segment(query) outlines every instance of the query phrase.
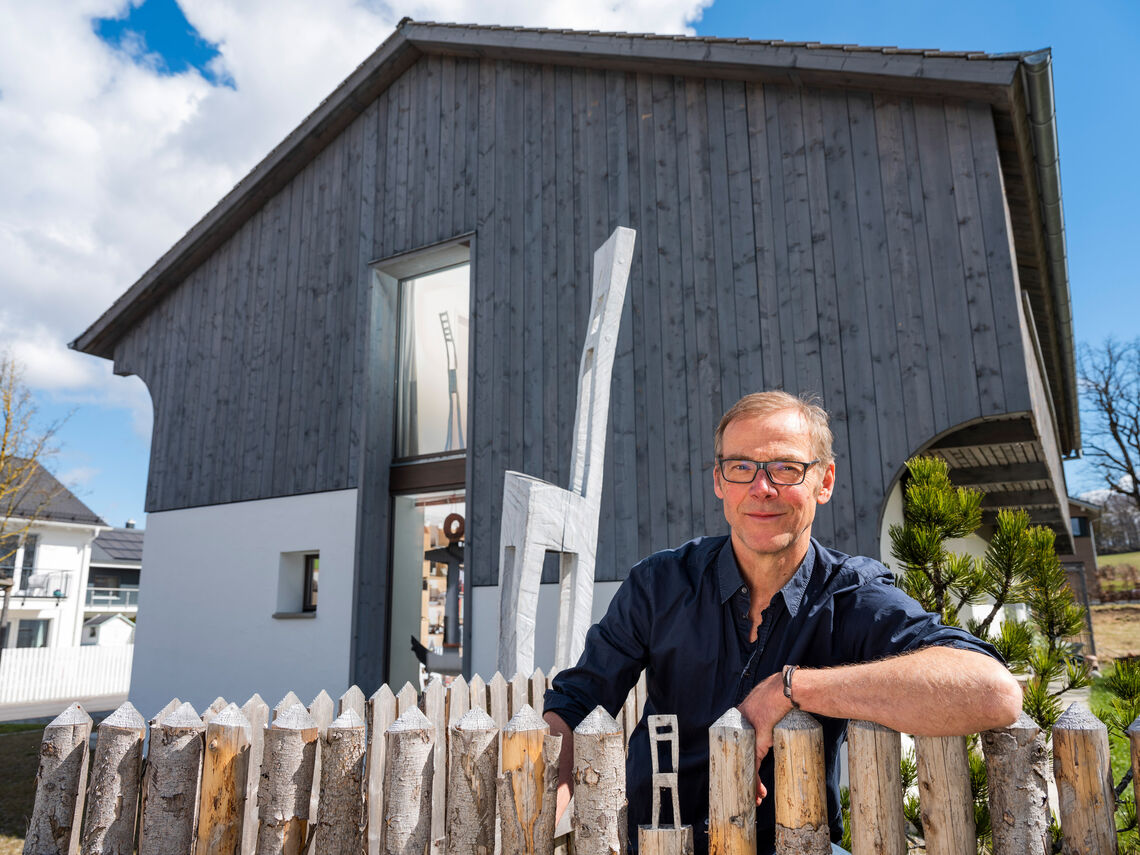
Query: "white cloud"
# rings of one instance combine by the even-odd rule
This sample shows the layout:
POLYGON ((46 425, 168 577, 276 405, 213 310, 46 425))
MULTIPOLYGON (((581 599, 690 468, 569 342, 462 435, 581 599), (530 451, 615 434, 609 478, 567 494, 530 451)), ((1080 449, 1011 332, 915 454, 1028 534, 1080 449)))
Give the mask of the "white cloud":
POLYGON ((133 408, 137 430, 150 435, 150 400, 140 381, 114 377, 109 363, 69 351, 65 344, 79 334, 389 35, 403 14, 422 20, 633 31, 684 32, 710 0, 581 0, 575 3, 544 4, 525 0, 422 0, 397 9, 385 3, 344 0, 185 0, 179 5, 204 38, 220 47, 216 67, 235 87, 212 85, 196 72, 161 76, 146 55, 140 63, 96 37, 92 19, 126 15, 128 0, 41 0, 0 4, 0 200, 0 341, 25 363, 27 383, 58 398, 133 408))

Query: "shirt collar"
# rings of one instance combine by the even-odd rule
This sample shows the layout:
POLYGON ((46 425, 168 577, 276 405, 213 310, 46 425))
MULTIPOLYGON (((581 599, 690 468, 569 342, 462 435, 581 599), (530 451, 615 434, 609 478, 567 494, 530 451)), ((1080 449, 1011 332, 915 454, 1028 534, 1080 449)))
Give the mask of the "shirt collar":
MULTIPOLYGON (((814 539, 812 539, 803 560, 793 575, 778 593, 782 594, 787 610, 792 617, 796 616, 813 571, 817 554, 814 539)), ((736 560, 730 535, 718 556, 717 569, 720 596, 722 604, 726 602, 745 585, 736 560)))

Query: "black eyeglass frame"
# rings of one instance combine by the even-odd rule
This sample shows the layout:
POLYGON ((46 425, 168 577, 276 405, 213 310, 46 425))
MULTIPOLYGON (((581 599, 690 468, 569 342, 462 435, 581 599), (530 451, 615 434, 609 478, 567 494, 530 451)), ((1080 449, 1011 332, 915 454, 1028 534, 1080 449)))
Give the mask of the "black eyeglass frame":
POLYGON ((811 467, 821 462, 818 458, 811 461, 779 460, 762 462, 744 458, 732 458, 718 457, 715 462, 722 478, 728 483, 741 484, 750 484, 754 482, 759 472, 763 470, 770 484, 777 486, 797 486, 803 483, 806 479, 807 474, 811 467), (777 464, 787 464, 792 463, 803 466, 803 472, 799 480, 792 482, 775 481, 772 477, 768 467, 777 464), (731 461, 736 463, 741 461, 754 464, 756 468, 752 471, 752 477, 745 481, 738 480, 728 477, 724 469, 724 464, 731 461))

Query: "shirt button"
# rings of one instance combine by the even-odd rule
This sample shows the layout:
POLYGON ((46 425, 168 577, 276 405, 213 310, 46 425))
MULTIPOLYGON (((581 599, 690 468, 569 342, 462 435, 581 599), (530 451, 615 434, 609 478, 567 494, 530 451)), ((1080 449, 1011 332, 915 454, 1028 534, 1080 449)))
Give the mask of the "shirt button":
POLYGON ((747 590, 746 586, 742 586, 740 589, 740 593, 742 594, 746 594, 747 590))

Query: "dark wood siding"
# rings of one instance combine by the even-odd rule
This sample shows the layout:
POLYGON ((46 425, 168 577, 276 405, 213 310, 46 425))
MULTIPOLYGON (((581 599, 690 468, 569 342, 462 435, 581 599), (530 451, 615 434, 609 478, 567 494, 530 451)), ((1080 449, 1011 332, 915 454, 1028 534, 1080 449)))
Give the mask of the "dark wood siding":
POLYGON ((144 377, 155 404, 155 427, 147 505, 151 511, 355 487, 369 467, 388 465, 391 397, 368 385, 369 371, 394 383, 390 343, 370 338, 370 312, 392 311, 374 295, 368 262, 472 232, 468 530, 471 578, 476 586, 494 583, 503 471, 512 467, 565 485, 580 352, 588 310, 591 253, 619 223, 637 229, 638 240, 615 366, 597 579, 619 579, 640 555, 725 526, 710 486, 713 427, 739 394, 772 386, 820 394, 834 415, 840 487, 818 521, 817 535, 844 550, 876 554, 882 498, 905 458, 932 437, 972 418, 1030 409, 993 119, 989 107, 857 92, 439 57, 421 59, 118 344, 115 369, 144 377))

